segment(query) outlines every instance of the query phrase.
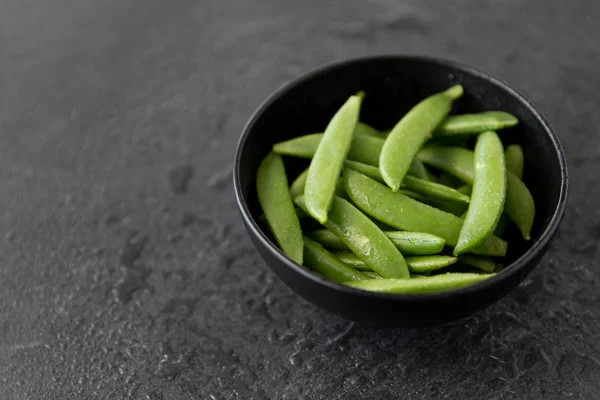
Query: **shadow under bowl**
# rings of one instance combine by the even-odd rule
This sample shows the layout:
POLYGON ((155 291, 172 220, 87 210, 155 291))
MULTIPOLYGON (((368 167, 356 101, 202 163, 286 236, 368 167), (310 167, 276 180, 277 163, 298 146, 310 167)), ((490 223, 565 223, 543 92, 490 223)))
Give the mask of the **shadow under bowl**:
MULTIPOLYGON (((539 263, 556 231, 565 211, 568 188, 567 166, 562 146, 546 120, 530 102, 505 83, 484 72, 446 60, 413 56, 379 56, 355 59, 322 66, 298 78, 276 91, 258 108, 245 127, 238 144, 233 170, 236 201, 245 226, 256 248, 272 270, 294 291, 317 306, 351 320, 373 323, 378 325, 411 327, 441 324, 466 317, 496 302, 516 287, 539 263), (506 266, 502 272, 478 284, 446 292, 416 295, 387 294, 362 291, 332 282, 293 262, 284 255, 259 224, 260 208, 256 195, 255 179, 258 165, 275 143, 306 134, 323 131, 330 118, 350 95, 362 89, 367 93, 361 112, 361 120, 380 129, 389 129, 412 107, 425 97, 459 83, 463 85, 466 94, 454 105, 453 113, 479 112, 490 110, 502 110, 515 115, 520 121, 519 126, 499 132, 504 144, 518 143, 523 147, 525 158, 524 180, 536 201, 536 217, 530 241, 524 241, 515 229, 508 231, 509 253, 503 262, 506 266)), ((307 160, 285 158, 289 182, 308 164, 307 160)))

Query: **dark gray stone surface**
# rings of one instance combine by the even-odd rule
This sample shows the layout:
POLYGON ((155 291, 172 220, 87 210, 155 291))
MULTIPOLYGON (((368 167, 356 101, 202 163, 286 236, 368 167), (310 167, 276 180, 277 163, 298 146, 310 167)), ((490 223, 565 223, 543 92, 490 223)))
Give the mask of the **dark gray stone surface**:
POLYGON ((0 0, 0 398, 5 399, 431 399, 600 399, 600 207, 600 133, 600 46, 600 2, 551 0, 428 1, 362 0, 331 1, 233 0, 210 1, 110 0, 0 0), (284 82, 325 62, 375 53, 418 53, 454 59, 490 71, 514 85, 538 104, 554 126, 567 152, 572 181, 568 212, 558 236, 541 265, 520 288, 500 302, 469 320, 431 329, 380 329, 358 326, 328 314, 303 301, 278 281, 259 257, 244 232, 233 199, 230 175, 234 148, 245 121, 266 96, 284 82))

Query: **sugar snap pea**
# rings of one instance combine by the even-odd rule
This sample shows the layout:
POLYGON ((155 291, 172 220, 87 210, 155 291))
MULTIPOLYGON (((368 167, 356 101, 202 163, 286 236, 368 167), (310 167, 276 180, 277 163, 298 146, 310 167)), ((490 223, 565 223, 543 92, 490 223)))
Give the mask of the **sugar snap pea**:
MULTIPOLYGON (((300 174, 292 184, 290 187, 290 193, 293 198, 304 194, 308 172, 308 168, 300 174)), ((343 186, 343 182, 338 178, 335 187, 335 195, 346 198, 345 190, 343 186)), ((305 217, 307 215, 302 211, 305 217)))
POLYGON ((433 136, 438 137, 469 134, 476 134, 490 130, 497 130, 514 126, 518 124, 519 120, 511 114, 501 111, 489 111, 479 113, 456 115, 447 117, 438 128, 434 131, 433 136))
POLYGON ((509 171, 507 175, 507 187, 506 202, 504 211, 512 221, 516 224, 525 240, 530 240, 530 235, 534 220, 535 214, 535 206, 533 198, 530 192, 524 183, 515 175, 509 171))
MULTIPOLYGON (((428 255, 424 256, 418 256, 406 257, 405 259, 411 273, 415 273, 420 274, 441 269, 457 262, 458 258, 454 257, 441 255, 428 255)), ((372 269, 353 253, 349 252, 337 252, 333 254, 344 263, 358 270, 365 271, 363 270, 368 270, 372 269)))
POLYGON ((517 144, 507 146, 505 151, 505 155, 506 159, 507 169, 515 174, 518 178, 522 180, 524 167, 524 157, 523 150, 521 146, 517 144))
MULTIPOLYGON (((507 171, 507 182, 506 197, 504 207, 504 211, 508 216, 517 226, 525 239, 529 238, 535 215, 535 207, 533 198, 530 192, 524 183, 510 171, 507 171)), ((448 172, 461 179, 468 184, 473 184, 474 170, 474 153, 469 150, 455 147, 441 148, 422 149, 419 153, 419 157, 426 163, 448 172)))
MULTIPOLYGON (((455 246, 463 223, 460 218, 417 201, 399 193, 394 193, 386 186, 352 169, 346 168, 343 174, 343 180, 346 192, 354 204, 364 212, 374 218, 396 229, 409 231, 429 233, 443 238, 448 246, 455 246)), ((506 256, 507 243, 499 238, 492 236, 480 246, 471 250, 472 253, 494 256, 506 256)))
POLYGON ((454 250, 455 255, 463 254, 485 242, 493 233, 504 207, 506 195, 506 166, 503 145, 496 133, 492 131, 488 131, 479 135, 476 144, 474 154, 474 180, 472 192, 472 198, 459 237, 458 242, 454 250))
POLYGON ((460 255, 458 259, 461 263, 478 268, 486 272, 490 273, 495 271, 496 265, 494 261, 490 258, 485 256, 481 256, 468 254, 460 255))
MULTIPOLYGON (((386 278, 394 277, 401 278, 409 277, 408 267, 402 255, 397 248, 375 223, 349 202, 339 197, 335 197, 326 222, 324 226, 336 235, 350 250, 356 254, 377 273, 386 278)), ((305 209, 304 196, 298 196, 294 201, 301 208, 305 209)))
POLYGON ((258 199, 269 226, 277 243, 286 255, 298 264, 302 264, 303 258, 303 246, 302 234, 298 217, 295 210, 290 194, 286 175, 283 162, 280 156, 270 152, 263 160, 259 166, 257 173, 256 184, 258 199))
MULTIPOLYGON (((379 157, 384 143, 384 139, 356 134, 352 143, 347 158, 351 160, 376 166, 379 165, 379 157)), ((273 152, 278 154, 302 158, 312 158, 323 136, 322 132, 303 136, 286 141, 277 143, 273 147, 273 152)))
POLYGON ((369 278, 354 268, 342 262, 336 257, 328 251, 320 244, 311 240, 304 235, 304 264, 329 279, 333 281, 341 283, 350 281, 363 280, 369 278))
MULTIPOLYGON (((469 203, 470 199, 469 197, 447 186, 418 178, 414 176, 406 175, 402 183, 401 187, 405 188, 414 193, 418 193, 434 199, 450 200, 460 202, 469 203)), ((378 168, 369 165, 351 161, 346 161, 345 165, 378 181, 384 183, 378 168)))
MULTIPOLYGON (((418 232, 394 231, 383 231, 386 236, 395 244, 403 255, 430 255, 438 253, 443 249, 445 242, 442 238, 430 234, 418 232)), ((309 237, 325 246, 327 248, 334 250, 348 250, 347 246, 331 232, 326 229, 322 229, 308 233, 309 237)))
POLYGON ((494 274, 456 273, 447 273, 418 279, 389 279, 354 281, 346 283, 347 285, 355 288, 364 290, 388 293, 409 294, 422 294, 439 292, 458 288, 474 284, 482 281, 494 275, 494 274))
POLYGON ((327 215, 335 194, 335 186, 354 137, 354 132, 359 115, 362 96, 354 95, 349 98, 333 117, 327 127, 311 161, 305 187, 305 204, 307 213, 323 224, 327 221, 327 215))
POLYGON ((462 86, 456 85, 443 92, 430 96, 416 105, 398 122, 386 139, 380 155, 380 168, 383 179, 393 191, 398 191, 401 183, 408 170, 415 155, 429 137, 431 137, 431 133, 443 120, 447 116, 451 109, 453 101, 461 97, 463 93, 462 86))
POLYGON ((459 147, 452 147, 429 147, 421 149, 416 157, 426 164, 446 172, 468 184, 472 185, 473 181, 473 151, 459 147))
POLYGON ((420 193, 431 198, 438 199, 456 201, 465 203, 469 203, 470 197, 463 194, 450 187, 438 183, 430 182, 408 175, 403 178, 402 186, 414 192, 420 193))

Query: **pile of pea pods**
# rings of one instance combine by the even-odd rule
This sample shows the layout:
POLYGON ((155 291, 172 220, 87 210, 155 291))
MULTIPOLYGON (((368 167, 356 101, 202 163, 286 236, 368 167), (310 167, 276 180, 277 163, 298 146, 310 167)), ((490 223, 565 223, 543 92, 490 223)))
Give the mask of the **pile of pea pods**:
POLYGON ((323 133, 310 134, 275 144, 258 168, 256 182, 258 199, 264 214, 262 219, 280 248, 290 259, 333 281, 363 290, 392 293, 430 293, 453 289, 477 283, 501 271, 508 244, 502 237, 506 224, 514 224, 525 240, 529 240, 535 214, 534 199, 522 180, 524 164, 523 149, 518 145, 509 145, 505 149, 496 131, 518 125, 516 116, 502 111, 490 111, 473 114, 449 115, 454 101, 463 96, 463 86, 457 85, 424 99, 416 105, 389 131, 381 132, 359 120, 361 105, 365 96, 363 91, 351 96, 332 117, 323 133), (308 167, 289 185, 282 156, 310 159, 308 167))

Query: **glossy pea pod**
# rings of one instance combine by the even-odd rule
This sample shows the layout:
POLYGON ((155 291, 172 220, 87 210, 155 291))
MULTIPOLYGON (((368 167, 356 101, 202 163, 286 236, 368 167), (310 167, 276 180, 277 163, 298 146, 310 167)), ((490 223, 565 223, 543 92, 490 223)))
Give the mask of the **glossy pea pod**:
POLYGON ((490 273, 495 271, 496 265, 494 261, 490 258, 485 256, 481 256, 468 254, 463 255, 459 256, 458 261, 466 265, 474 267, 486 272, 490 273))
POLYGON ((327 278, 333 281, 341 283, 352 281, 368 279, 368 277, 354 268, 342 262, 320 244, 311 240, 305 236, 303 237, 304 245, 304 264, 327 278))
MULTIPOLYGON (((418 178, 414 176, 406 175, 402 182, 401 187, 405 188, 414 193, 418 193, 427 197, 438 199, 469 203, 470 199, 469 196, 463 194, 447 186, 426 180, 418 178)), ((346 167, 351 168, 366 175, 367 176, 380 182, 384 183, 380 173, 379 169, 373 166, 352 161, 346 161, 346 167)))
MULTIPOLYGON (((425 256, 420 256, 406 257, 405 259, 411 273, 422 274, 438 270, 449 266, 457 262, 458 258, 449 256, 439 255, 429 255, 425 256)), ((354 254, 350 252, 338 252, 333 254, 341 261, 357 270, 367 271, 372 269, 354 254)))
MULTIPOLYGON (((356 171, 346 168, 343 174, 343 179, 346 192, 349 197, 357 207, 370 216, 396 229, 408 231, 429 233, 443 238, 448 246, 455 246, 464 220, 456 216, 412 199, 397 192, 395 193, 384 185, 356 171)), ((507 243, 499 238, 492 236, 480 246, 471 250, 472 253, 494 256, 506 256, 507 243)))
POLYGON ((503 145, 496 133, 492 131, 487 131, 479 135, 476 143, 474 155, 474 180, 469 207, 462 226, 457 244, 454 250, 455 255, 463 254, 482 244, 493 234, 502 213, 506 196, 507 180, 506 166, 503 145))
MULTIPOLYGON (((383 231, 386 236, 392 241, 403 255, 430 255, 439 253, 443 249, 445 242, 442 238, 430 234, 418 232, 392 231, 383 231)), ((331 232, 325 229, 309 232, 307 236, 323 245, 327 248, 334 250, 349 250, 347 246, 336 236, 331 232)))
POLYGON ((359 118, 362 95, 356 95, 350 97, 331 119, 315 152, 310 164, 304 192, 306 209, 307 213, 321 223, 326 223, 328 216, 328 212, 334 199, 336 183, 343 168, 343 164, 350 149, 354 136, 354 131, 359 118))
POLYGON ((346 283, 348 286, 363 290, 386 293, 409 294, 420 294, 433 293, 451 290, 470 285, 480 282, 494 275, 495 274, 453 273, 448 273, 444 274, 414 279, 378 279, 350 282, 346 283))
MULTIPOLYGON (((358 256, 377 273, 384 277, 409 278, 409 272, 404 258, 397 248, 375 223, 349 202, 339 197, 335 197, 327 220, 323 225, 332 232, 353 252, 358 256)), ((299 196, 294 201, 300 208, 305 209, 304 196, 299 196)))
POLYGON ((288 183, 283 162, 280 156, 270 152, 263 160, 259 166, 257 173, 256 186, 258 199, 270 229, 275 239, 279 246, 287 256, 297 263, 302 265, 303 257, 303 246, 302 234, 298 217, 295 210, 288 187, 288 183))
POLYGON ((523 150, 521 146, 517 144, 513 144, 506 147, 505 154, 507 169, 513 173, 517 177, 522 180, 523 176, 524 166, 524 155, 523 150))
POLYGON ((443 92, 433 95, 423 100, 411 109, 394 127, 386 139, 381 152, 379 165, 382 177, 388 186, 394 191, 398 191, 402 181, 408 170, 417 152, 431 135, 432 131, 443 121, 450 111, 454 100, 460 98, 464 92, 462 86, 456 85, 443 92))
POLYGON ((484 112, 468 114, 454 115, 447 117, 433 133, 433 137, 436 138, 459 135, 469 135, 476 134, 490 130, 494 131, 510 127, 517 125, 519 121, 516 117, 509 113, 501 111, 488 111, 484 112))
MULTIPOLYGON (((525 239, 529 240, 535 216, 535 206, 533 198, 530 192, 522 181, 510 171, 507 171, 507 182, 506 197, 504 207, 504 211, 508 216, 517 226, 525 239)), ((454 147, 438 147, 422 149, 417 156, 425 163, 447 172, 461 179, 466 183, 472 185, 474 174, 474 153, 466 149, 454 147)))
MULTIPOLYGON (((385 140, 377 137, 356 134, 347 155, 347 159, 352 160, 371 165, 379 166, 379 157, 385 140)), ((312 158, 315 154, 318 147, 323 137, 323 133, 317 133, 302 136, 282 142, 276 143, 273 147, 273 152, 282 155, 304 158, 312 158)))
POLYGON ((384 138, 383 134, 376 129, 369 125, 363 122, 359 121, 356 125, 355 131, 355 135, 362 135, 374 137, 379 138, 384 138))
MULTIPOLYGON (((296 178, 290 187, 290 192, 292 199, 298 196, 303 195, 305 190, 308 173, 308 167, 296 178)), ((335 195, 342 197, 345 197, 345 191, 343 187, 343 183, 339 178, 336 182, 335 189, 335 195)))

